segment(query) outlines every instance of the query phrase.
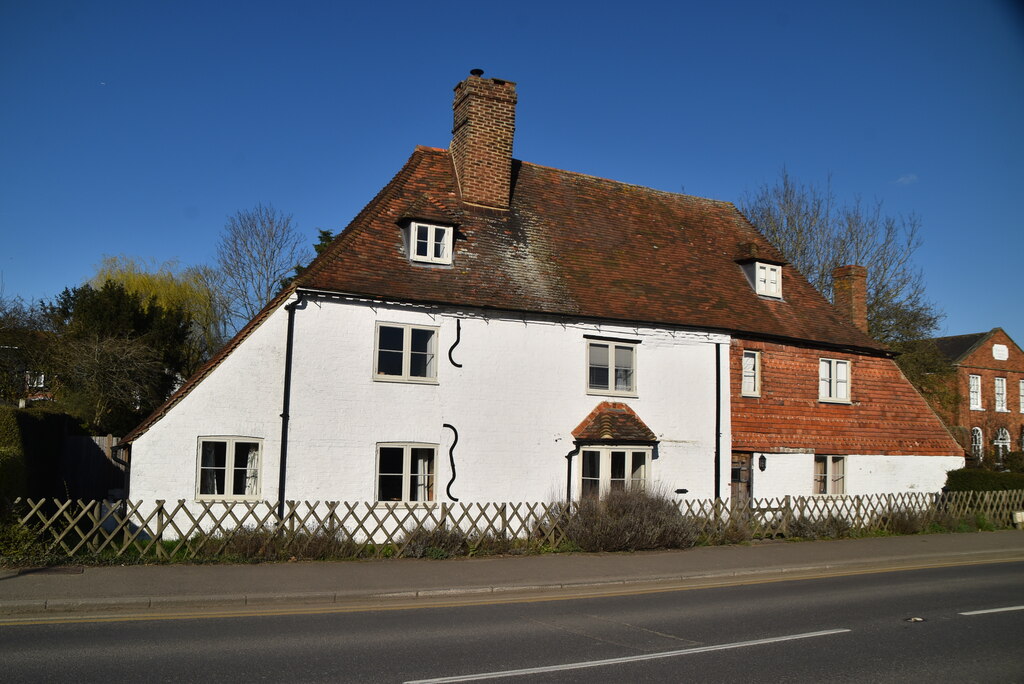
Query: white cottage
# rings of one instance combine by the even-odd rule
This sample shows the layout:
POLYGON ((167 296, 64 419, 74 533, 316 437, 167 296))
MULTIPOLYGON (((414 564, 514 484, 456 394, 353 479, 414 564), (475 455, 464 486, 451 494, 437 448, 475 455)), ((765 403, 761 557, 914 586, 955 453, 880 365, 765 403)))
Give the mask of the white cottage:
POLYGON ((693 498, 790 493, 867 493, 887 490, 886 472, 912 473, 897 489, 935 487, 947 470, 962 465, 962 452, 892 363, 891 354, 819 295, 730 203, 674 194, 520 162, 512 158, 516 84, 475 73, 455 87, 453 140, 449 150, 418 147, 400 171, 307 270, 260 313, 211 362, 130 435, 130 496, 133 500, 240 501, 313 500, 439 502, 532 501, 571 498, 642 486, 693 498), (914 440, 883 436, 890 427, 914 423, 914 440), (851 489, 844 480, 846 473, 871 471, 851 489), (743 425, 734 442, 733 417, 743 425))

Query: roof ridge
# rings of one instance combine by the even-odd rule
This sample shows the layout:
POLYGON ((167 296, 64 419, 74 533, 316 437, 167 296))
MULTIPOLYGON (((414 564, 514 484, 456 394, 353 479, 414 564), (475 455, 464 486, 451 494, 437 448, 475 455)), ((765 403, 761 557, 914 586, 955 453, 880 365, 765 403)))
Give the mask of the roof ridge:
POLYGON ((655 188, 647 186, 576 171, 572 171, 542 164, 516 159, 512 161, 525 165, 565 174, 587 178, 599 181, 638 189, 644 191, 676 197, 693 199, 715 204, 728 205, 734 206, 732 202, 683 193, 679 193, 655 188))

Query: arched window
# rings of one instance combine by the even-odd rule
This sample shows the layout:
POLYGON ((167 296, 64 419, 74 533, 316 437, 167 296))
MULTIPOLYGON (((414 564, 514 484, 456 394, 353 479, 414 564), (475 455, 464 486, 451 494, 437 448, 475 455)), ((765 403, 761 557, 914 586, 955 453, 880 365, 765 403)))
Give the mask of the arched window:
POLYGON ((993 443, 995 448, 996 458, 1000 463, 1007 452, 1008 453, 1010 449, 1010 438, 1009 431, 1005 428, 999 428, 997 431, 996 437, 993 443))
POLYGON ((971 431, 971 454, 973 458, 980 460, 983 455, 983 437, 981 427, 974 427, 971 431))

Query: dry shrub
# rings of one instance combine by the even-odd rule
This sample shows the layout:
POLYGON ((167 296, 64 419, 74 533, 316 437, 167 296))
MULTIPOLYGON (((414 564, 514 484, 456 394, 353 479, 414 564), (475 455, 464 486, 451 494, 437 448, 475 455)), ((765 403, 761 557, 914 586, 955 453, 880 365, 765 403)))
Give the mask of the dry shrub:
POLYGON ((399 541, 398 546, 404 546, 401 553, 402 557, 443 559, 453 557, 467 555, 469 550, 469 539, 465 532, 456 527, 438 526, 431 529, 419 527, 407 531, 403 539, 399 541))
POLYGON ((829 515, 827 517, 814 519, 806 517, 798 517, 788 524, 789 536, 810 540, 825 539, 836 539, 849 537, 853 531, 853 527, 849 520, 841 516, 829 515))
POLYGON ((696 521, 682 515, 674 502, 662 495, 637 489, 627 492, 612 492, 602 500, 588 499, 581 501, 575 513, 565 524, 566 539, 583 551, 630 551, 667 548, 689 548, 696 544, 699 534, 699 526, 696 521))
POLYGON ((923 532, 930 523, 928 513, 909 508, 898 508, 890 511, 882 517, 880 527, 896 535, 911 535, 923 532))
POLYGON ((225 533, 219 533, 204 539, 199 537, 190 540, 189 546, 193 547, 203 544, 195 559, 215 559, 251 562, 301 560, 332 560, 357 558, 361 552, 361 546, 343 534, 322 530, 315 533, 303 532, 292 534, 285 531, 276 531, 272 528, 260 528, 244 527, 225 533))

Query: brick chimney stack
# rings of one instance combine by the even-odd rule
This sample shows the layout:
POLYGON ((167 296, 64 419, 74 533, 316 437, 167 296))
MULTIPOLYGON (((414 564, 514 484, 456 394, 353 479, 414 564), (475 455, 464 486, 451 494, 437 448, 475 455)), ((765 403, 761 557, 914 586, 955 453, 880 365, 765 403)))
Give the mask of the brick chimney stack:
POLYGON ((852 265, 836 267, 833 271, 833 283, 834 305, 841 315, 848 319, 858 328, 864 332, 868 332, 867 315, 867 270, 864 266, 852 265))
POLYGON ((511 167, 517 97, 515 83, 494 78, 484 80, 481 69, 473 69, 469 77, 454 88, 454 124, 450 149, 463 201, 501 209, 509 208, 511 189, 511 167))

